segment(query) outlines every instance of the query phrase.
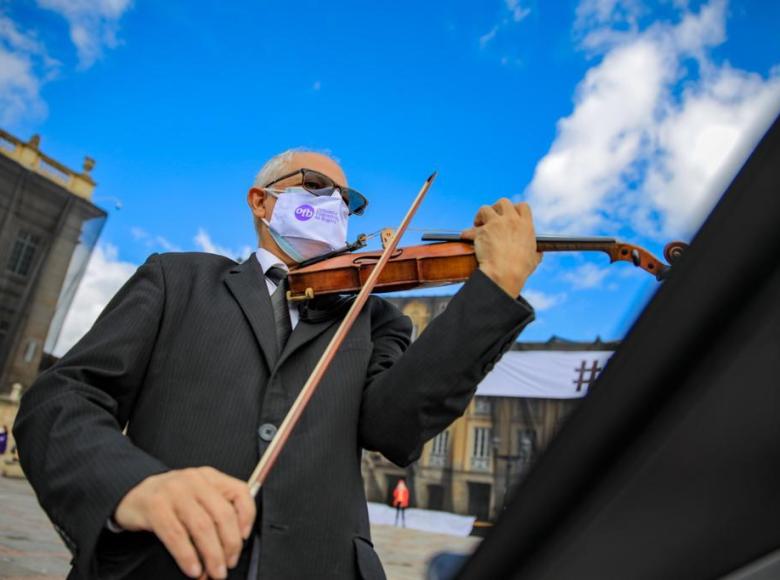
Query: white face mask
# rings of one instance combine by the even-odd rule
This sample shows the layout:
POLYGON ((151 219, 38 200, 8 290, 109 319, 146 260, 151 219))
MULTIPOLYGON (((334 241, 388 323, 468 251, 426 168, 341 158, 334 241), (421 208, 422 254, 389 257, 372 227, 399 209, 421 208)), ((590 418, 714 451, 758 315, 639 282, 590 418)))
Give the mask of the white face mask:
POLYGON ((281 191, 266 188, 267 192, 275 197, 276 201, 270 222, 262 220, 269 229, 270 234, 281 250, 293 260, 298 263, 342 247, 346 244, 347 224, 349 211, 339 192, 335 191, 331 196, 315 196, 301 187, 291 187, 281 191))

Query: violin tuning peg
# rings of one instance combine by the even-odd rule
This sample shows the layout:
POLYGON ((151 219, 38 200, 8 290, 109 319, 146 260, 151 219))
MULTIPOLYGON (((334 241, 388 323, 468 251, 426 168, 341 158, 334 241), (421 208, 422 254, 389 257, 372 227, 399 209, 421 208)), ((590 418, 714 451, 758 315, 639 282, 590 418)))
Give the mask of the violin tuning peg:
POLYGON ((639 252, 637 249, 633 249, 631 253, 631 257, 632 261, 635 266, 640 266, 641 260, 639 252))

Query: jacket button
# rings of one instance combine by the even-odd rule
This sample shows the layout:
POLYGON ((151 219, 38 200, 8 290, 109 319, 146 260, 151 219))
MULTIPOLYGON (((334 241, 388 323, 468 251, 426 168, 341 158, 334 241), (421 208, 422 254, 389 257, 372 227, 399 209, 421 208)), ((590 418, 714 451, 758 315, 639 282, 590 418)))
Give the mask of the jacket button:
POLYGON ((274 437, 277 431, 277 427, 270 423, 265 423, 260 426, 258 430, 258 434, 261 439, 266 442, 270 442, 274 437))

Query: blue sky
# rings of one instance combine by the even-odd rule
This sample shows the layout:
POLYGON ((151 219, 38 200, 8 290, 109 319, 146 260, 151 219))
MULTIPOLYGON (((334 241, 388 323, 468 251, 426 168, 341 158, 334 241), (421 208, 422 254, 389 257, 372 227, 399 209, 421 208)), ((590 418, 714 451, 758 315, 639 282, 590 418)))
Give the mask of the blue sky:
MULTIPOLYGON (((66 345, 82 333, 111 294, 152 251, 205 250, 240 255, 256 243, 244 195, 259 167, 269 156, 296 145, 329 151, 341 161, 353 186, 370 197, 369 212, 350 223, 350 235, 396 225, 425 177, 436 168, 440 176, 412 226, 422 228, 467 228, 479 206, 503 196, 528 200, 536 211, 538 232, 616 235, 660 253, 665 240, 689 237, 772 118, 780 102, 780 4, 758 0, 650 3, 614 0, 589 0, 543 3, 518 0, 475 2, 285 2, 223 3, 98 0, 90 5, 74 0, 0 1, 0 106, 0 125, 21 137, 40 132, 43 151, 78 169, 85 153, 95 158, 96 202, 111 213, 63 337, 66 345), (113 197, 121 200, 123 209, 113 210, 113 197)), ((541 341, 553 335, 580 340, 620 338, 657 284, 651 277, 624 264, 608 267, 605 256, 548 256, 528 286, 530 299, 538 308, 538 319, 521 338, 541 341)), ((414 243, 420 236, 412 231, 403 242, 414 243)))

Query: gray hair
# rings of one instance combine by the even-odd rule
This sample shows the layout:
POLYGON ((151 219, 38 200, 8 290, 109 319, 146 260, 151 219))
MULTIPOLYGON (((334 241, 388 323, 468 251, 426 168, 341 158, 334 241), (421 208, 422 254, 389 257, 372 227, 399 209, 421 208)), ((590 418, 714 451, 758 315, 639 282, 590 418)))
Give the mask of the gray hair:
POLYGON ((321 151, 300 147, 295 147, 287 150, 274 156, 264 164, 256 176, 253 185, 254 187, 261 188, 266 186, 271 182, 288 173, 287 169, 294 155, 298 153, 316 153, 324 156, 338 163, 338 160, 327 151, 321 151))

